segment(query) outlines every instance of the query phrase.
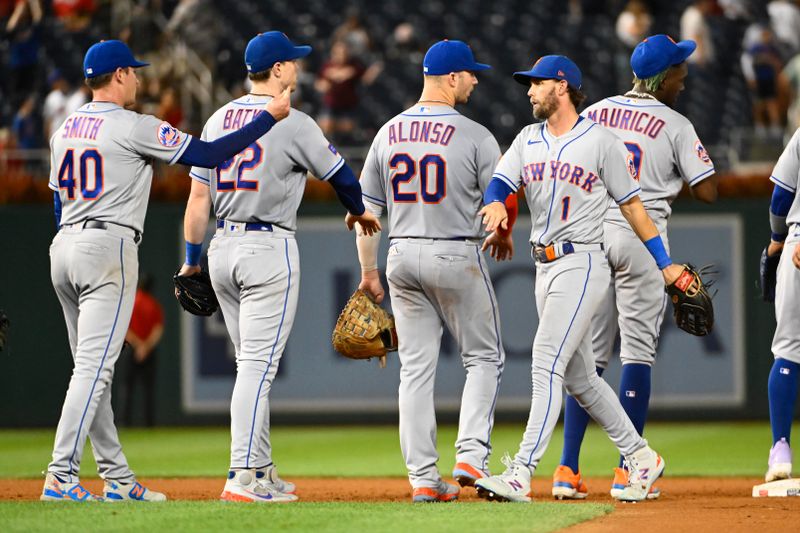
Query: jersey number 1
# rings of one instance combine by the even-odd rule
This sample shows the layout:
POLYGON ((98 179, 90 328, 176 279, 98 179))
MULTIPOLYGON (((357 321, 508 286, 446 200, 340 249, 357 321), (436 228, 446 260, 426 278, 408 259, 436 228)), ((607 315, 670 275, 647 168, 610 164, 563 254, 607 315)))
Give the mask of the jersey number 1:
POLYGON ((68 200, 76 200, 75 191, 76 187, 80 188, 81 197, 85 200, 95 200, 102 194, 104 182, 103 159, 100 153, 95 148, 85 149, 80 155, 78 164, 79 168, 77 183, 75 177, 75 160, 74 149, 70 148, 65 153, 58 171, 58 185, 60 190, 66 190, 68 200))

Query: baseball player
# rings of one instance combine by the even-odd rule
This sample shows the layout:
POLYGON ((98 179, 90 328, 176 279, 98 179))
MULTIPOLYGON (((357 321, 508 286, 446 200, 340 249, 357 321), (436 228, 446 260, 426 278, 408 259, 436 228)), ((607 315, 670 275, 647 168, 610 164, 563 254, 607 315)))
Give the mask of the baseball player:
POLYGON ((94 100, 73 112, 51 138, 51 169, 49 186, 54 192, 58 231, 50 248, 52 282, 64 312, 74 367, 56 433, 52 462, 48 467, 41 500, 97 501, 101 499, 81 486, 78 475, 87 434, 91 440, 100 476, 105 480, 104 499, 110 502, 128 500, 165 501, 165 495, 145 488, 137 482, 122 451, 113 420, 110 395, 114 367, 130 322, 138 275, 137 247, 140 243, 152 176, 152 160, 212 167, 233 156, 269 130, 280 119, 289 114, 289 92, 271 103, 247 129, 210 143, 197 139, 152 116, 139 114, 125 109, 135 103, 138 80, 134 69, 148 65, 135 59, 125 43, 111 40, 94 44, 84 58, 84 74, 94 100))
MULTIPOLYGON (((460 487, 444 482, 437 467, 434 379, 443 329, 445 325, 458 343, 466 373, 460 416, 453 475, 463 487, 487 476, 495 403, 504 361, 496 298, 481 250, 488 248, 499 261, 513 253, 509 226, 491 234, 481 246, 482 230, 478 214, 484 192, 501 152, 495 139, 486 128, 455 111, 455 104, 465 104, 478 81, 474 73, 491 67, 475 62, 471 49, 463 41, 438 41, 428 50, 423 60, 424 86, 418 102, 386 123, 376 135, 366 159, 360 181, 367 208, 380 216, 384 207, 388 210, 390 247, 387 262, 387 277, 397 329, 401 367, 399 394, 399 425, 401 448, 408 469, 414 502, 454 501, 458 496, 460 487)), ((358 229, 357 246, 363 276, 359 287, 369 292, 379 303, 385 295, 377 268, 378 233, 371 236, 358 229)))
POLYGON ((654 258, 666 283, 672 283, 683 270, 671 261, 656 226, 648 216, 639 198, 640 188, 634 177, 632 158, 622 142, 611 131, 576 113, 584 97, 580 91, 582 74, 574 62, 563 56, 542 56, 530 70, 514 73, 515 80, 527 86, 535 118, 545 121, 524 127, 500 161, 485 195, 485 207, 480 211, 487 230, 493 231, 507 218, 504 199, 524 186, 532 220, 531 240, 536 266, 535 292, 539 321, 532 352, 532 406, 522 442, 515 458, 505 457, 506 472, 476 481, 479 495, 492 500, 528 502, 531 476, 545 450, 560 413, 563 386, 600 424, 629 463, 629 483, 617 498, 624 501, 643 501, 653 482, 663 473, 664 461, 639 435, 611 388, 597 375, 591 344, 591 321, 606 292, 611 273, 603 250, 603 219, 612 199, 654 258))
MULTIPOLYGON (((300 274, 298 248, 295 240, 296 212, 304 192, 307 170, 332 185, 349 213, 370 232, 380 229, 377 217, 365 211, 358 182, 350 168, 324 136, 314 120, 300 111, 292 110, 287 119, 235 156, 211 170, 196 167, 191 170, 192 186, 185 216, 186 259, 180 274, 189 275, 199 271, 199 256, 208 221, 209 208, 213 205, 217 229, 208 251, 210 275, 235 350, 237 374, 231 401, 231 446, 230 469, 221 499, 227 501, 256 502, 284 502, 297 500, 295 485, 279 478, 272 460, 269 433, 269 393, 294 320, 298 299, 300 274)), ((295 46, 282 32, 270 31, 250 39, 245 52, 245 61, 252 87, 251 93, 226 104, 209 118, 202 133, 203 139, 215 139, 244 127, 256 117, 256 112, 282 92, 296 89, 298 60, 311 52, 310 46, 295 46)))
MULTIPOLYGON (((631 65, 635 76, 632 90, 623 95, 607 98, 587 108, 582 115, 609 129, 623 141, 633 160, 635 178, 641 187, 640 198, 668 250, 667 225, 671 211, 671 204, 686 182, 696 198, 709 203, 717 198, 717 182, 713 164, 689 120, 672 108, 684 84, 688 71, 685 61, 697 45, 692 41, 675 42, 665 34, 647 37, 637 46, 631 57, 631 65)), ((618 329, 620 334, 622 370, 619 400, 639 433, 643 434, 650 398, 651 372, 667 297, 662 288, 663 280, 650 255, 626 221, 619 207, 612 204, 606 215, 603 227, 605 250, 612 273, 610 282, 593 319, 593 346, 598 376, 602 374, 609 363, 618 329)), ((590 417, 570 396, 566 401, 564 420, 564 445, 561 461, 553 476, 552 494, 558 498, 585 498, 588 494, 578 468, 580 446, 590 417)), ((610 494, 615 497, 628 483, 621 456, 610 494)), ((657 498, 660 492, 653 486, 648 498, 657 498)))
POLYGON ((792 422, 798 391, 798 376, 800 372, 800 320, 795 309, 800 298, 800 206, 796 189, 800 180, 800 128, 794 134, 777 162, 770 179, 775 183, 770 210, 770 219, 772 235, 767 251, 768 256, 780 255, 777 271, 774 301, 777 323, 772 345, 772 351, 775 359, 769 376, 768 393, 773 443, 769 456, 767 472, 765 478, 767 482, 789 478, 792 470, 792 455, 790 444, 792 422))

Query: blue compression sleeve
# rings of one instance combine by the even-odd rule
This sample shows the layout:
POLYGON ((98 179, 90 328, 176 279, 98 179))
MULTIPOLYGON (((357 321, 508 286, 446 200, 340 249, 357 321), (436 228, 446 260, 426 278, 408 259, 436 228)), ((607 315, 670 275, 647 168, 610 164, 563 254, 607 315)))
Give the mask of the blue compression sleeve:
POLYGON ((513 189, 503 181, 494 177, 490 182, 484 194, 484 206, 494 202, 498 201, 503 203, 509 195, 514 193, 513 189))
POLYGON ((666 250, 661 237, 658 235, 643 243, 644 244, 657 263, 659 269, 663 269, 672 264, 672 262, 666 250))
POLYGON ((185 245, 186 255, 185 264, 192 266, 198 266, 202 249, 202 243, 198 244, 194 244, 187 241, 185 245))
POLYGON ((781 186, 775 185, 771 199, 770 210, 770 223, 773 241, 780 242, 784 241, 788 233, 788 228, 786 222, 786 217, 794 201, 794 194, 781 186))
POLYGON ((798 379, 800 379, 800 365, 784 358, 775 358, 768 380, 768 394, 770 413, 770 421, 773 434, 773 444, 784 438, 790 443, 792 421, 798 393, 798 379))
POLYGON ((185 165, 213 168, 236 155, 269 131, 277 122, 270 113, 263 111, 252 121, 240 129, 211 142, 207 142, 197 138, 193 137, 178 162, 185 165))
POLYGON ((56 224, 57 231, 60 227, 61 223, 62 205, 59 192, 53 192, 54 204, 54 212, 56 224))
POLYGON ((344 163, 341 168, 328 179, 329 182, 334 188, 339 200, 351 214, 359 216, 365 213, 365 207, 362 200, 362 193, 360 185, 357 179, 348 165, 344 163))

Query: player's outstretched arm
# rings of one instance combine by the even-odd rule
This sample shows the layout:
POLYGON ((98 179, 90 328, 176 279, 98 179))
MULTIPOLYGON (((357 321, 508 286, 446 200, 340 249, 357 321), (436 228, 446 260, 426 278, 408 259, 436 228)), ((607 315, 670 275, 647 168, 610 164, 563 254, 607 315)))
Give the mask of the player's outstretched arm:
POLYGON ((208 186, 193 179, 184 218, 184 235, 186 243, 186 256, 185 261, 180 271, 180 275, 187 276, 200 272, 199 260, 203 242, 208 223, 211 201, 210 190, 208 186))
MULTIPOLYGON (((360 222, 354 222, 354 226, 356 230, 356 244, 358 252, 358 257, 361 268, 362 275, 359 289, 366 291, 373 299, 377 303, 381 303, 384 297, 384 290, 379 274, 377 257, 380 240, 380 232, 375 232, 368 234, 360 222)), ((382 207, 365 201, 365 214, 368 213, 380 219, 382 207)))
POLYGON ((636 196, 619 205, 621 212, 639 238, 645 245, 653 256, 664 277, 665 285, 671 285, 680 275, 684 271, 682 266, 673 264, 665 248, 657 228, 647 213, 639 197, 636 196))
POLYGON ((481 251, 489 249, 491 257, 496 259, 496 261, 511 260, 513 257, 514 248, 512 234, 513 226, 518 214, 518 202, 516 194, 509 194, 504 203, 508 216, 507 225, 507 229, 498 228, 484 240, 481 251))

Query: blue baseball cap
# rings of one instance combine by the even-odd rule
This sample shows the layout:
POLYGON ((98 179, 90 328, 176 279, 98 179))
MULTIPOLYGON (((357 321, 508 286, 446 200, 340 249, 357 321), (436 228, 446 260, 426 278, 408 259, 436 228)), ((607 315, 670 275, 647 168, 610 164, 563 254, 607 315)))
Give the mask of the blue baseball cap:
POLYGON ((131 67, 136 68, 148 66, 149 63, 139 61, 135 59, 131 51, 126 44, 118 40, 105 40, 92 45, 85 54, 83 68, 85 78, 91 78, 113 72, 118 68, 124 68, 131 67))
POLYGON ((289 61, 304 57, 310 54, 312 48, 306 45, 300 46, 294 45, 284 33, 277 31, 269 31, 258 35, 249 41, 245 51, 245 62, 248 72, 252 73, 261 72, 270 69, 276 62, 289 61))
POLYGON ((676 42, 667 35, 659 34, 646 38, 636 46, 631 56, 630 63, 634 74, 640 79, 644 79, 654 76, 670 67, 684 62, 696 49, 696 42, 691 40, 676 42))
POLYGON ((430 47, 425 56, 423 62, 423 73, 426 75, 445 75, 452 72, 471 71, 479 71, 490 69, 490 65, 476 62, 471 48, 464 42, 457 40, 444 40, 436 43, 430 47))
POLYGON ((580 70, 576 64, 570 59, 565 56, 557 55, 548 55, 538 59, 530 70, 516 72, 512 75, 516 81, 526 86, 530 85, 530 79, 554 79, 567 81, 568 85, 577 90, 581 90, 582 80, 582 75, 580 70))

